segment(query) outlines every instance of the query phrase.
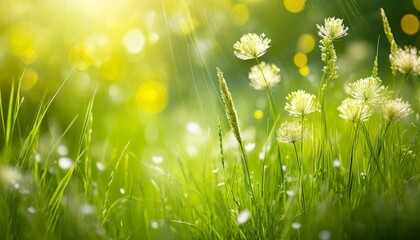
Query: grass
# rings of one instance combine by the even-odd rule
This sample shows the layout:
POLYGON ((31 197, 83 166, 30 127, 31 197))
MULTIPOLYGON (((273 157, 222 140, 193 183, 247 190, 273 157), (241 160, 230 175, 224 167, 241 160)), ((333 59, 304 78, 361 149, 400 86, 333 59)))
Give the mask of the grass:
MULTIPOLYGON (((248 122, 240 126, 242 109, 234 106, 234 97, 229 90, 230 78, 218 72, 221 90, 220 111, 227 113, 227 121, 221 116, 214 115, 214 126, 210 126, 207 132, 198 133, 192 141, 197 141, 197 151, 193 154, 185 154, 188 143, 178 142, 180 148, 168 147, 165 156, 157 156, 151 161, 143 160, 136 150, 135 140, 129 138, 122 144, 109 140, 95 139, 94 134, 99 127, 95 125, 95 94, 86 104, 83 117, 75 116, 56 136, 44 128, 46 116, 52 104, 65 89, 73 70, 55 93, 44 96, 34 114, 32 124, 28 129, 20 124, 21 109, 25 102, 21 94, 21 81, 13 81, 8 99, 0 95, 0 113, 2 133, 2 146, 0 158, 0 235, 2 239, 415 239, 419 238, 420 212, 420 165, 417 154, 419 129, 412 116, 397 122, 386 121, 378 111, 366 121, 345 121, 338 116, 337 103, 331 89, 329 76, 324 75, 318 89, 311 89, 320 99, 321 112, 301 116, 298 123, 310 125, 310 133, 307 138, 286 143, 279 142, 276 135, 281 122, 291 117, 277 115, 278 110, 284 106, 284 96, 277 96, 267 87, 269 107, 265 123, 253 126, 248 122), (73 147, 65 154, 56 151, 67 138, 73 147), (71 161, 69 166, 60 165, 63 158, 71 161), (251 127, 254 133, 246 134, 251 127)), ((391 89, 400 95, 408 78, 405 74, 402 87, 391 89)), ((190 133, 179 133, 174 130, 173 142, 190 133)), ((376 57, 372 75, 376 78, 378 61, 376 57)), ((299 137, 304 136, 302 127, 299 137)))

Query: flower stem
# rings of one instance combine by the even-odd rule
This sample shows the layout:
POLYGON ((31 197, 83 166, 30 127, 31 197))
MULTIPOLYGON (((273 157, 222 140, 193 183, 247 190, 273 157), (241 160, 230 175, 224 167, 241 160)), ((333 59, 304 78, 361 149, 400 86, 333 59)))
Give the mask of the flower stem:
POLYGON ((305 215, 306 208, 305 204, 304 187, 302 183, 302 162, 300 158, 299 160, 299 156, 296 145, 296 142, 293 142, 294 149, 296 157, 297 163, 298 163, 299 173, 298 177, 299 179, 299 197, 301 200, 301 201, 303 212, 305 215))
POLYGON ((263 70, 258 59, 259 58, 255 58, 257 65, 260 70, 264 80, 266 86, 266 90, 267 90, 270 107, 270 112, 274 120, 278 112, 274 97, 269 86, 268 87, 268 82, 266 78, 263 70))
POLYGON ((409 77, 409 74, 405 74, 405 75, 404 79, 403 84, 399 92, 398 97, 400 97, 403 90, 405 86, 406 82, 409 77))
POLYGON ((361 121, 357 121, 356 125, 353 132, 353 138, 351 146, 350 155, 350 163, 348 181, 349 195, 349 199, 351 198, 352 182, 352 168, 354 156, 355 144, 356 140, 358 136, 358 130, 360 122, 361 121))

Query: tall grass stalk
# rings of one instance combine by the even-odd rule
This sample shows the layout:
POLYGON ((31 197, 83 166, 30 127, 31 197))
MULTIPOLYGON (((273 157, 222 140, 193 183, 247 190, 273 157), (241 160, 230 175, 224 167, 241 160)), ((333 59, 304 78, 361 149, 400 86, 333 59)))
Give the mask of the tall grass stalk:
POLYGON ((46 225, 45 238, 50 238, 55 230, 57 223, 62 215, 63 211, 61 204, 62 198, 63 200, 64 193, 77 166, 80 159, 81 158, 77 158, 63 178, 59 181, 58 185, 53 194, 48 204, 47 209, 47 221, 46 225))
POLYGON ((92 186, 92 173, 91 166, 92 168, 91 158, 89 153, 90 147, 92 140, 92 135, 93 115, 92 111, 95 97, 95 93, 89 102, 85 116, 79 141, 78 156, 82 152, 87 153, 83 156, 84 166, 84 176, 83 183, 84 187, 85 195, 88 201, 91 202, 92 186))
POLYGON ((364 135, 369 149, 371 154, 371 159, 373 159, 373 160, 381 178, 383 184, 385 188, 388 188, 388 186, 385 178, 383 174, 382 173, 379 161, 377 154, 377 151, 374 150, 372 142, 369 135, 369 132, 365 124, 362 123, 362 131, 364 135))
POLYGON ((110 211, 112 210, 115 205, 115 203, 108 207, 108 204, 110 196, 110 192, 111 186, 114 180, 116 172, 123 158, 127 157, 126 152, 130 143, 129 141, 124 147, 120 154, 120 155, 110 175, 106 188, 103 204, 101 213, 100 220, 101 225, 104 225, 109 216, 110 211))
POLYGON ((248 159, 244 147, 243 142, 240 131, 239 122, 236 109, 230 92, 227 85, 222 73, 218 67, 217 69, 217 74, 219 81, 219 85, 225 107, 225 111, 231 127, 233 133, 239 145, 240 151, 241 153, 242 167, 245 179, 245 183, 248 193, 254 202, 254 194, 248 163, 248 159))

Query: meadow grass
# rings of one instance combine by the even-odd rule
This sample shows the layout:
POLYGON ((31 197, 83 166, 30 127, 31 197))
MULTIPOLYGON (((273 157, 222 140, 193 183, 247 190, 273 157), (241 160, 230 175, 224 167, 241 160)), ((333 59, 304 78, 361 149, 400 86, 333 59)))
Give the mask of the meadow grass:
MULTIPOLYGON (((400 96, 409 75, 405 72, 401 86, 384 88, 381 81, 376 89, 369 81, 378 79, 378 56, 372 64, 372 76, 359 76, 360 80, 348 86, 349 100, 337 110, 340 99, 335 99, 329 82, 345 78, 337 74, 334 40, 345 36, 347 31, 337 19, 329 19, 320 28, 322 60, 325 64, 324 73, 318 89, 311 89, 317 95, 297 91, 287 97, 277 96, 270 89, 271 83, 259 59, 267 52, 268 44, 262 51, 254 41, 264 41, 265 35, 258 36, 238 45, 239 58, 255 60, 261 72, 260 87, 266 90, 269 107, 266 122, 255 128, 257 137, 246 138, 248 126, 240 125, 241 109, 236 109, 232 94, 228 88, 230 77, 222 74, 223 66, 214 75, 220 82, 220 107, 227 117, 227 123, 222 115, 214 117, 217 123, 199 136, 204 141, 195 157, 174 151, 167 154, 164 161, 158 156, 151 162, 141 162, 129 138, 122 144, 104 144, 100 150, 101 155, 95 154, 95 140, 92 134, 95 130, 95 96, 91 97, 86 105, 83 117, 75 116, 58 136, 50 136, 42 131, 45 117, 52 103, 66 87, 67 79, 52 96, 45 95, 33 117, 33 123, 28 129, 19 124, 20 110, 25 101, 21 94, 20 81, 13 82, 8 100, 0 96, 0 112, 2 132, 2 149, 0 157, 0 213, 0 235, 2 239, 323 239, 415 239, 419 238, 420 212, 420 166, 417 155, 419 130, 409 109, 401 110, 401 102, 387 102, 400 96), (76 134, 72 149, 65 153, 56 152, 70 133, 76 134), (279 109, 286 106, 291 116, 279 116, 279 109)), ((389 26, 384 23, 386 32, 391 37, 389 26)), ((392 72, 399 78, 393 66, 392 72)))

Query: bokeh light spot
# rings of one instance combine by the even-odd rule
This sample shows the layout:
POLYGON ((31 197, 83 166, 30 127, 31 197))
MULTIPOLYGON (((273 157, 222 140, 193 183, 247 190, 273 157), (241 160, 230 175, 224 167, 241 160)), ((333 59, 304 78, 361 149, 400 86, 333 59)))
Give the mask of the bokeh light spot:
POLYGON ((369 58, 370 55, 373 50, 371 45, 368 44, 370 43, 363 41, 352 41, 354 42, 350 42, 346 48, 346 54, 347 52, 349 57, 350 57, 357 62, 360 62, 365 60, 369 58))
POLYGON ((158 42, 160 38, 159 34, 155 32, 153 32, 149 34, 149 40, 151 44, 154 44, 158 42))
POLYGON ((102 64, 100 71, 102 76, 105 80, 112 81, 116 81, 118 80, 125 74, 126 68, 125 62, 122 59, 114 57, 107 61, 102 64))
POLYGON ((309 34, 304 34, 300 36, 298 40, 298 51, 303 53, 307 53, 312 52, 315 46, 315 39, 313 35, 309 34))
POLYGON ((262 110, 257 109, 257 110, 254 111, 254 118, 258 120, 262 119, 264 116, 264 114, 262 110))
POLYGON ((25 26, 17 26, 17 28, 12 32, 10 37, 11 45, 12 50, 13 54, 21 59, 23 63, 28 64, 34 63, 37 58, 37 54, 35 50, 36 38, 34 34, 30 28, 25 26))
POLYGON ((69 54, 69 59, 70 63, 74 66, 75 69, 80 70, 85 70, 89 68, 92 62, 92 60, 87 51, 85 43, 80 43, 75 45, 70 49, 69 54))
POLYGON ((305 5, 305 0, 284 0, 283 2, 285 7, 288 11, 292 13, 296 13, 300 12, 304 9, 305 5))
POLYGON ((310 73, 310 68, 308 66, 304 66, 299 68, 299 72, 302 76, 307 77, 310 73))
POLYGON ((293 58, 294 64, 298 67, 302 67, 306 65, 307 63, 307 55, 303 53, 299 53, 295 54, 293 58))
POLYGON ((132 29, 124 34, 123 41, 124 46, 128 52, 132 54, 136 54, 140 53, 143 49, 145 44, 145 39, 144 33, 137 29, 132 29))
POLYGON ((419 12, 420 10, 420 0, 413 0, 413 3, 415 7, 419 12))
POLYGON ((108 38, 106 34, 97 32, 90 35, 89 35, 86 41, 86 49, 87 53, 92 60, 92 64, 96 66, 100 66, 105 61, 109 60, 112 53, 112 47, 110 39, 108 38))
POLYGON ((28 65, 31 64, 36 61, 37 57, 37 54, 33 48, 29 47, 27 48, 26 48, 21 57, 22 62, 23 62, 28 65))
POLYGON ((403 16, 401 20, 401 27, 404 32, 405 33, 409 35, 413 35, 417 33, 419 29, 419 21, 417 17, 415 15, 411 14, 407 14, 403 16))
POLYGON ((232 6, 232 12, 234 23, 238 26, 242 26, 246 24, 248 22, 249 18, 249 11, 247 7, 243 4, 236 4, 232 6))
POLYGON ((143 111, 153 113, 159 113, 165 109, 168 103, 168 95, 166 86, 161 83, 157 81, 148 81, 142 84, 141 84, 136 93, 136 103, 143 111))
POLYGON ((37 71, 36 73, 33 69, 27 68, 29 69, 26 69, 23 75, 22 80, 21 86, 23 90, 29 90, 34 87, 34 86, 37 82, 39 77, 38 76, 37 71))

